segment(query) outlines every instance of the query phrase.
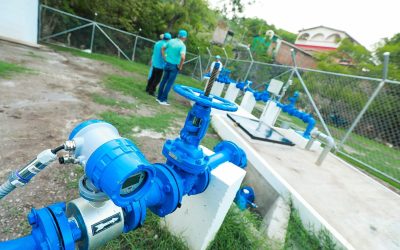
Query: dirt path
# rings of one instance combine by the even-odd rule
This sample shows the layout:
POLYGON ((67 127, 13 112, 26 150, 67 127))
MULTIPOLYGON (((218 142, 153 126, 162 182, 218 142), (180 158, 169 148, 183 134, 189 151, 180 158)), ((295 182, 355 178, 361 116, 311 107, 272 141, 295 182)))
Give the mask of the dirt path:
MULTIPOLYGON (((122 72, 104 63, 83 58, 75 57, 67 53, 60 53, 46 47, 35 49, 0 41, 0 60, 12 63, 16 63, 35 71, 25 74, 18 74, 8 79, 0 79, 0 182, 6 179, 11 170, 16 169, 30 161, 38 153, 45 149, 56 146, 64 141, 73 127, 79 122, 86 119, 93 118, 106 107, 93 103, 90 96, 94 93, 103 94, 107 91, 100 84, 101 80, 105 75, 112 74, 127 75, 126 71, 122 72)), ((10 195, 0 202, 0 240, 6 240, 21 236, 29 232, 30 228, 26 221, 26 216, 29 210, 33 207, 39 208, 58 201, 66 201, 78 196, 77 188, 72 184, 80 177, 76 173, 76 166, 62 166, 56 163, 46 169, 24 188, 16 190, 10 195)))

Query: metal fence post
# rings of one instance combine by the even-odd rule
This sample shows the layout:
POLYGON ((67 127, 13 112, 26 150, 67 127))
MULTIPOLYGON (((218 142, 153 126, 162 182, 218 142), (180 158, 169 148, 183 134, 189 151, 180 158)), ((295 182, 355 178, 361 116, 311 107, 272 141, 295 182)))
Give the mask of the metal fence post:
POLYGON ((376 88, 367 102, 354 121, 338 145, 338 149, 340 149, 346 141, 350 135, 351 133, 358 124, 369 107, 376 97, 380 92, 384 86, 386 82, 388 74, 388 69, 389 59, 390 53, 388 52, 384 52, 383 75, 382 80, 379 84, 377 88, 376 88))
MULTIPOLYGON (((194 78, 194 75, 198 64, 198 60, 196 60, 195 66, 192 73, 192 78, 194 78)), ((199 46, 198 49, 197 47, 198 51, 200 51, 199 46)), ((198 56, 199 58, 199 55, 198 56)))
POLYGON ((228 61, 228 58, 229 60, 228 55, 224 47, 222 49, 224 52, 226 58, 225 62, 224 66, 225 65, 226 68, 228 61))
POLYGON ((247 49, 249 53, 251 61, 250 65, 244 78, 244 81, 248 80, 248 77, 252 68, 254 62, 252 54, 249 47, 247 47, 247 49))
POLYGON ((295 69, 293 68, 289 70, 291 71, 291 72, 289 77, 287 81, 283 87, 282 86, 282 91, 280 95, 278 97, 278 101, 280 101, 285 95, 290 86, 292 85, 293 81, 293 77, 295 73, 295 69))
POLYGON ((138 35, 137 34, 135 39, 133 51, 131 60, 134 61, 135 61, 136 46, 137 46, 138 35))
POLYGON ((200 80, 204 79, 203 78, 203 72, 202 68, 201 57, 199 53, 199 62, 200 76, 200 80))
POLYGON ((298 72, 296 59, 295 56, 296 56, 295 53, 294 49, 291 49, 291 53, 294 67, 294 71, 303 87, 303 88, 307 95, 309 100, 322 124, 323 128, 324 128, 326 133, 331 137, 333 137, 332 136, 327 125, 326 124, 319 110, 314 101, 312 96, 307 87, 299 72, 298 72))
POLYGON ((209 55, 208 61, 207 64, 206 69, 207 71, 209 67, 211 62, 212 54, 208 47, 206 47, 207 51, 209 55))
POLYGON ((38 11, 38 25, 37 29, 38 27, 37 42, 41 41, 40 40, 41 35, 41 31, 42 29, 41 30, 42 23, 41 25, 42 20, 41 15, 42 17, 42 4, 39 4, 38 11))
POLYGON ((93 21, 92 28, 92 32, 91 36, 90 49, 91 53, 93 53, 93 46, 94 42, 95 28, 96 26, 94 22, 93 21))

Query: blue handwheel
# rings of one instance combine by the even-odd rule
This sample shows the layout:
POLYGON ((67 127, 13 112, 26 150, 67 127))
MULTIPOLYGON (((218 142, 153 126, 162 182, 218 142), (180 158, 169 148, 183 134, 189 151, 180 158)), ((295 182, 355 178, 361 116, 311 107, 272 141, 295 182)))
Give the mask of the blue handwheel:
POLYGON ((225 111, 235 111, 238 109, 237 105, 221 97, 210 94, 208 98, 204 94, 204 92, 196 88, 180 85, 176 84, 174 87, 174 91, 180 95, 188 99, 200 104, 204 106, 209 106, 209 107, 225 111))

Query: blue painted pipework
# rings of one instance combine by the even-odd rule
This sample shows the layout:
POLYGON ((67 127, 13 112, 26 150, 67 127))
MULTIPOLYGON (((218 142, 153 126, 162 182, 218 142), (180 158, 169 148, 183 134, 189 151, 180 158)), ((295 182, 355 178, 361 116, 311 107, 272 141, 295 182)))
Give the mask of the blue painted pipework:
POLYGON ((308 124, 305 131, 303 133, 303 137, 307 139, 310 139, 311 130, 312 131, 316 124, 316 122, 312 115, 308 113, 302 112, 296 109, 295 105, 299 97, 299 93, 297 90, 292 97, 288 98, 289 102, 289 104, 284 104, 277 102, 277 106, 280 107, 283 112, 287 113, 292 116, 296 117, 300 119, 307 124, 308 124))
MULTIPOLYGON (((230 75, 231 71, 225 68, 223 68, 219 74, 217 80, 218 83, 228 84, 232 83, 236 82, 230 78, 230 75)), ((212 76, 211 75, 210 73, 207 73, 203 76, 208 77, 212 76)))
POLYGON ((253 82, 251 81, 246 80, 245 82, 239 82, 236 84, 236 88, 237 88, 243 91, 249 91, 253 90, 251 88, 251 86, 253 82))
MULTIPOLYGON (((71 133, 70 139, 75 140, 76 145, 75 156, 85 167, 85 175, 92 181, 94 186, 108 195, 114 204, 122 208, 124 212, 124 225, 123 232, 131 231, 143 224, 146 217, 146 208, 161 217, 171 213, 181 205, 183 195, 194 195, 203 192, 209 184, 211 171, 224 162, 229 161, 243 168, 247 162, 245 152, 232 142, 224 141, 218 144, 214 149, 215 153, 209 156, 205 154, 200 146, 200 142, 204 137, 209 126, 211 108, 231 111, 238 110, 236 105, 222 98, 205 96, 202 91, 188 87, 176 85, 173 90, 196 103, 189 112, 179 137, 165 142, 162 152, 166 159, 166 163, 151 164, 134 144, 130 140, 120 137, 117 130, 112 125, 102 121, 94 120, 88 121, 78 125, 71 133), (128 196, 121 195, 121 187, 128 177, 139 173, 145 173, 145 180, 128 196), (216 98, 220 102, 213 102, 216 98)), ((65 203, 57 203, 37 210, 33 208, 27 219, 32 226, 32 231, 30 235, 14 240, 0 243, 0 249, 57 249, 74 250, 76 242, 82 238, 82 233, 75 220, 67 218, 65 207, 65 203)))
POLYGON ((29 249, 35 250, 38 249, 62 249, 71 250, 75 249, 75 241, 79 240, 81 236, 81 232, 80 230, 74 221, 69 221, 65 215, 65 203, 57 203, 38 210, 32 209, 28 216, 29 223, 32 227, 32 233, 21 238, 5 242, 0 242, 0 249, 12 250, 29 249))
POLYGON ((256 208, 257 206, 254 202, 255 198, 255 194, 253 188, 249 187, 250 186, 246 186, 238 190, 235 198, 235 202, 239 209, 243 211, 244 210, 249 206, 256 208))
POLYGON ((256 101, 261 101, 265 102, 269 101, 270 97, 270 93, 266 90, 268 88, 266 87, 267 88, 263 91, 259 92, 254 91, 253 94, 254 97, 256 101))

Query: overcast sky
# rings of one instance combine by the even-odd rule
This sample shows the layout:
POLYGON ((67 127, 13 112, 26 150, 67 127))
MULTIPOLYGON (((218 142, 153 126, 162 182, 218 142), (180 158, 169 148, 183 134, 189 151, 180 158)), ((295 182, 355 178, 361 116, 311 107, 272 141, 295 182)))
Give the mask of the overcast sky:
MULTIPOLYGON (((395 34, 400 32, 400 0, 320 0, 257 0, 256 4, 247 7, 245 11, 244 15, 248 17, 258 17, 264 19, 269 23, 297 34, 300 29, 322 25, 345 31, 358 41, 369 49, 382 38, 391 37, 395 34)), ((209 0, 210 4, 215 7, 222 1, 220 0, 209 0)))

